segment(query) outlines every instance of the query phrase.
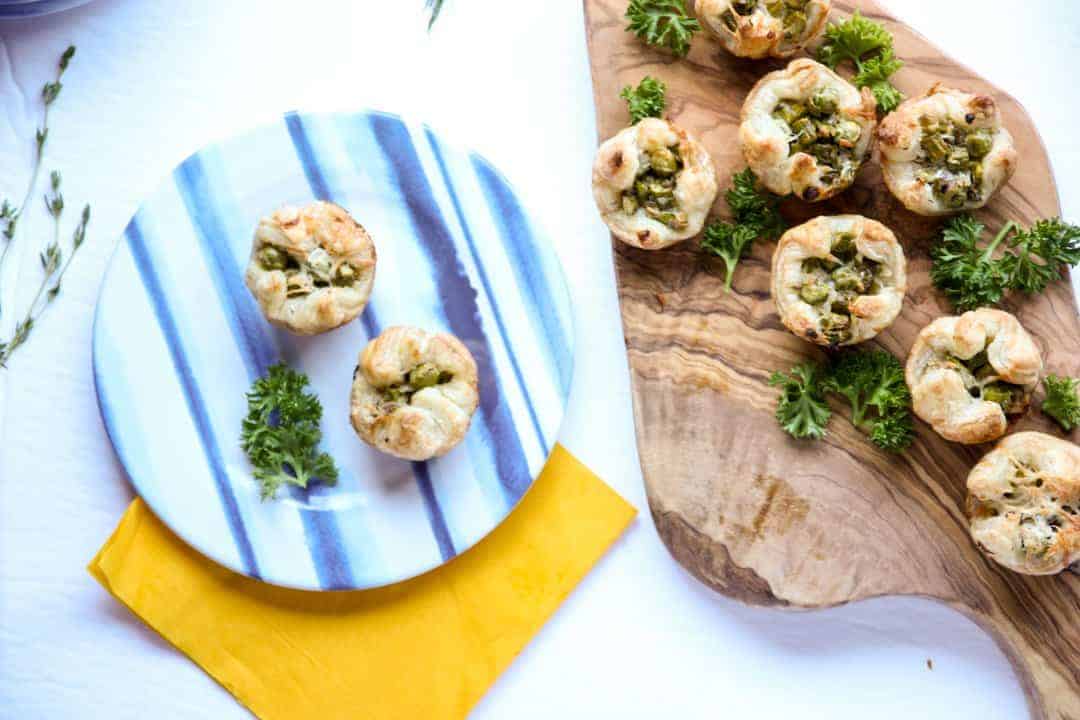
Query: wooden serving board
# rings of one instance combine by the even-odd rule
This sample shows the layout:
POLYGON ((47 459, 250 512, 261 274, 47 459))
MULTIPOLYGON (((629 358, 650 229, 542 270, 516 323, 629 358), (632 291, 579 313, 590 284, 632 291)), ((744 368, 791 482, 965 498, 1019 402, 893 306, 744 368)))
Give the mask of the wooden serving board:
MULTIPOLYGON (((948 603, 990 631, 1015 665, 1035 717, 1080 720, 1080 576, 1024 577, 984 559, 971 542, 963 509, 966 475, 989 446, 966 447, 946 442, 920 421, 914 446, 900 456, 880 452, 846 420, 846 410, 837 403, 827 440, 809 444, 783 434, 773 416, 778 391, 766 385, 770 373, 823 353, 784 329, 769 294, 769 269, 774 243, 759 243, 737 269, 733 293, 723 292, 721 262, 703 254, 695 241, 651 253, 612 242, 631 375, 639 453, 654 521, 671 554, 696 577, 719 592, 753 605, 816 609, 880 595, 921 595, 948 603)), ((686 60, 649 48, 624 30, 626 0, 584 0, 600 139, 607 139, 629 122, 619 90, 649 74, 668 84, 668 117, 703 141, 714 157, 722 190, 745 164, 736 139, 741 102, 757 79, 784 63, 738 60, 702 32, 686 60)), ((1061 213, 1046 152, 1031 119, 1017 101, 952 59, 869 0, 834 2, 833 20, 858 10, 888 25, 905 66, 894 81, 909 96, 922 94, 936 81, 996 97, 1021 154, 1018 173, 979 217, 993 230, 1007 218, 1024 222, 1061 213)), ((904 359, 921 327, 951 310, 946 300, 930 286, 928 250, 941 222, 912 215, 890 196, 874 161, 864 164, 855 187, 831 202, 815 205, 787 200, 782 210, 792 225, 819 214, 860 213, 880 220, 897 232, 909 259, 909 292, 900 318, 875 343, 904 359)), ((1049 372, 1080 375, 1080 324, 1071 289, 1064 280, 1040 297, 1008 304, 1039 343, 1049 372)), ((1061 434, 1048 420, 1033 412, 1017 427, 1061 434)), ((715 211, 726 212, 721 191, 715 211)))

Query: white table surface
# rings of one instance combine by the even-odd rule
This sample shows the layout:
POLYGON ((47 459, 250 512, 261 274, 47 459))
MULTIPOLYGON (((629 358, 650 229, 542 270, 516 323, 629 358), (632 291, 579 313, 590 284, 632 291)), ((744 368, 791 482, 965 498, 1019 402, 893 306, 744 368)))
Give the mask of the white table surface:
MULTIPOLYGON (((0 26, 0 196, 18 195, 28 171, 40 89, 61 50, 71 41, 79 47, 55 111, 47 167, 63 169, 68 207, 94 202, 90 237, 59 299, 0 381, 0 718, 223 719, 250 717, 223 689, 112 601, 83 570, 132 497, 97 414, 90 371, 91 319, 100 278, 120 232, 142 198, 178 161, 205 143, 290 110, 373 107, 413 114, 491 158, 536 205, 550 208, 546 222, 561 255, 575 301, 580 352, 563 442, 641 511, 641 517, 488 693, 474 713, 475 718, 680 718, 1026 718, 1023 694, 1001 651, 972 623, 942 606, 921 600, 887 599, 811 614, 748 609, 705 590, 669 558, 650 521, 635 451, 627 373, 607 235, 592 206, 588 183, 596 136, 580 0, 450 0, 431 37, 426 34, 419 0, 171 0, 100 0, 78 11, 0 26)), ((1067 218, 1080 219, 1080 138, 1076 126, 1075 67, 1080 60, 1080 6, 1071 0, 1041 0, 1021 6, 1005 0, 886 0, 898 15, 1026 104, 1050 149, 1067 218)), ((36 276, 36 246, 48 225, 37 204, 23 229, 18 288, 6 277, 3 301, 26 297, 36 276)))

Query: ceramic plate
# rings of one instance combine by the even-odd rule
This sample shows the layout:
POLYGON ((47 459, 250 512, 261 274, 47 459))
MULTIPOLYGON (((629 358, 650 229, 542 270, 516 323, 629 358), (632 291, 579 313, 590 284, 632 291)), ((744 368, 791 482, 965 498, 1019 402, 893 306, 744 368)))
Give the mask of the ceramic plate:
POLYGON ((98 397, 108 433, 138 493, 176 533, 201 552, 237 572, 275 584, 308 589, 358 589, 398 582, 439 566, 475 544, 509 514, 539 473, 556 439, 570 386, 573 336, 565 282, 553 250, 506 181, 485 159, 447 144, 429 128, 386 113, 365 112, 352 114, 287 114, 282 121, 201 150, 184 161, 140 208, 127 227, 105 278, 95 320, 93 358, 98 397), (349 392, 359 350, 382 329, 400 323, 454 333, 471 349, 480 370, 480 405, 465 441, 444 457, 425 463, 409 463, 376 452, 357 439, 348 420, 349 392), (307 339, 268 325, 242 280, 256 221, 280 205, 330 200, 346 208, 373 235, 378 255, 375 290, 361 318, 335 331, 307 339), (262 502, 249 464, 238 443, 249 385, 279 359, 308 374, 323 404, 323 447, 336 459, 341 475, 337 486, 282 490, 275 501, 262 502))

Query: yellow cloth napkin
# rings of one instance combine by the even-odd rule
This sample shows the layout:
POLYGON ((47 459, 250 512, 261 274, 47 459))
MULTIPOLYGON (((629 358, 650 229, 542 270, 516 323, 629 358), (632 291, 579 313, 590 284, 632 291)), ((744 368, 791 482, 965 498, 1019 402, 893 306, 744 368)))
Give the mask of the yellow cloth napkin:
POLYGON ((278 588, 238 575, 201 556, 180 540, 138 499, 131 504, 113 535, 90 564, 89 572, 118 600, 200 666, 262 720, 341 719, 437 720, 463 717, 632 520, 636 511, 564 449, 557 446, 539 478, 512 514, 484 540, 448 564, 415 579, 382 589, 337 593, 315 593, 278 588))

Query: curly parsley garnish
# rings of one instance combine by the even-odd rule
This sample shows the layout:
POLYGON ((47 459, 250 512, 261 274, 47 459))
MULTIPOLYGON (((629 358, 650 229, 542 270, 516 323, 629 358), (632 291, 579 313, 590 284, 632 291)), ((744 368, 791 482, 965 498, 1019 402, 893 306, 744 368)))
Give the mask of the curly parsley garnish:
POLYGON ((632 125, 645 118, 653 117, 658 118, 662 117, 666 104, 666 85, 661 81, 646 75, 636 88, 628 85, 620 92, 620 97, 627 102, 632 125))
POLYGON ((670 49, 674 54, 681 57, 687 55, 693 35, 701 29, 700 23, 688 13, 683 0, 630 0, 625 16, 630 21, 626 30, 632 32, 648 44, 657 47, 670 49))
POLYGON ((904 368, 893 355, 884 351, 855 351, 842 355, 828 366, 810 362, 797 365, 789 375, 777 372, 769 380, 770 385, 782 387, 782 393, 778 401, 776 416, 784 430, 795 437, 818 439, 824 436, 831 412, 825 400, 826 393, 831 392, 840 395, 852 406, 852 424, 869 433, 870 440, 883 449, 896 453, 906 448, 913 442, 914 430, 910 414, 911 396, 904 379, 904 368))
POLYGON ((1080 263, 1080 228, 1055 219, 1037 221, 1030 229, 1025 229, 1014 222, 1008 222, 985 248, 980 244, 985 227, 968 215, 961 215, 951 220, 945 227, 941 239, 931 250, 932 261, 931 280, 950 300, 959 312, 997 304, 1008 289, 1031 294, 1042 292, 1051 282, 1060 278, 1067 267, 1080 263), (995 251, 1002 248, 1004 252, 995 257, 995 251))
POLYGON ((1080 380, 1068 377, 1060 377, 1050 374, 1045 377, 1043 382, 1046 390, 1046 398, 1042 405, 1042 411, 1054 419, 1066 431, 1071 431, 1080 425, 1080 399, 1077 394, 1077 390, 1080 385, 1080 380))
POLYGON ((726 200, 733 216, 733 222, 714 221, 706 229, 701 243, 703 249, 718 256, 723 260, 726 270, 725 289, 730 291, 735 269, 740 259, 746 255, 752 243, 759 239, 773 240, 784 232, 785 223, 778 209, 779 198, 765 191, 758 189, 755 175, 749 168, 734 176, 732 187, 726 192, 726 200))
POLYGON ((296 372, 282 363, 270 367, 266 376, 256 380, 247 394, 249 412, 243 421, 241 444, 254 468, 254 475, 259 481, 262 500, 271 499, 284 483, 306 488, 316 478, 329 486, 337 483, 338 471, 331 457, 317 448, 322 436, 320 426, 322 408, 317 396, 304 391, 309 381, 306 375, 296 372))
POLYGON ((895 109, 904 98, 903 94, 891 84, 890 77, 903 67, 903 63, 895 55, 893 37, 882 24, 865 18, 857 11, 845 22, 830 25, 825 31, 825 41, 818 51, 818 60, 834 70, 845 61, 850 61, 856 70, 853 80, 856 87, 870 87, 881 111, 887 113, 895 109))

